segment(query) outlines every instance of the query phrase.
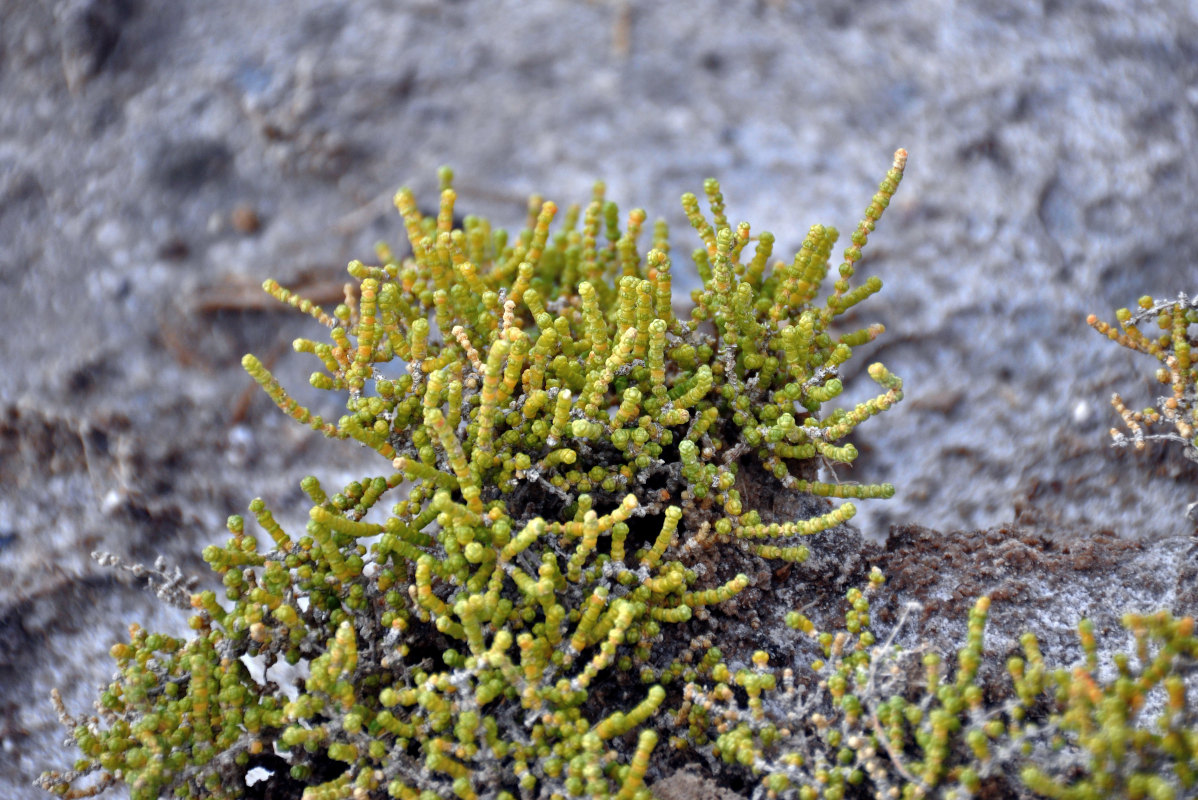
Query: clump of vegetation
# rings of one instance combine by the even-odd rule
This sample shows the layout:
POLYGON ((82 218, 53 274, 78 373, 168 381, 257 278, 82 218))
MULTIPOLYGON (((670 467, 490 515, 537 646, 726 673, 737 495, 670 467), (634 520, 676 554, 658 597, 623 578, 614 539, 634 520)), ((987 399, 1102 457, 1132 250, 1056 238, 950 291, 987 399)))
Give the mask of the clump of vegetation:
MULTIPOLYGON (((330 314, 268 280, 266 290, 327 326, 331 342, 295 341, 322 364, 311 385, 348 395, 347 414, 333 424, 300 407, 253 355, 243 365, 287 414, 332 437, 355 440, 380 454, 391 468, 329 495, 313 476, 300 484, 313 502, 306 532, 298 538, 282 530, 260 499, 249 507, 272 544, 264 553, 239 516, 230 519, 228 544, 203 551, 226 591, 196 593, 189 642, 133 629, 130 643, 112 649, 122 673, 100 698, 100 718, 78 721, 79 773, 101 771, 130 785, 133 796, 241 797, 250 768, 279 764, 308 800, 385 794, 394 797, 649 796, 643 783, 659 734, 647 721, 661 708, 670 682, 707 675, 722 665, 719 658, 660 663, 653 651, 665 631, 738 594, 751 582, 744 571, 720 580, 728 564, 762 558, 801 562, 809 555, 800 538, 832 528, 854 515, 849 502, 807 519, 767 521, 741 500, 737 474, 748 465, 796 492, 851 499, 891 496, 892 486, 820 483, 817 464, 853 462, 858 452, 845 440, 857 425, 901 400, 901 382, 878 363, 868 370, 883 393, 850 409, 825 407, 844 390, 839 372, 854 350, 882 332, 880 324, 834 334, 832 323, 882 287, 875 277, 854 286, 855 264, 901 178, 906 156, 901 150, 852 238, 830 292, 820 296, 838 232, 815 225, 791 263, 771 262, 774 237, 729 224, 717 182, 705 184, 711 219, 688 194, 682 206, 704 245, 692 254, 701 280, 688 321, 674 316, 670 249, 664 223, 653 226, 651 250, 641 253, 645 212, 631 211, 625 229, 600 184, 587 208, 570 207, 560 230, 550 232, 557 206, 534 198, 525 230, 513 238, 475 216, 454 227, 455 195, 445 170, 438 215, 424 217, 409 190, 395 197, 414 253, 402 259, 380 246, 380 266, 348 265, 360 289, 330 314), (304 667, 307 677, 293 698, 270 677, 280 663, 304 667)), ((67 793, 75 774, 44 781, 67 793)))
POLYGON ((1130 349, 1151 355, 1164 365, 1156 370, 1156 381, 1169 387, 1171 394, 1158 398, 1157 405, 1137 412, 1128 408, 1118 393, 1113 395, 1111 404, 1123 420, 1128 434, 1113 428, 1110 432, 1116 446, 1131 444, 1138 450, 1144 449, 1148 440, 1167 440, 1181 443, 1187 458, 1198 462, 1198 362, 1191 352, 1198 344, 1198 337, 1189 332, 1190 326, 1198 324, 1198 301, 1180 293, 1175 300, 1158 300, 1146 295, 1139 299, 1137 311, 1121 308, 1115 313, 1121 331, 1091 315, 1086 321, 1100 333, 1130 349), (1153 319, 1161 332, 1153 337, 1143 333, 1138 326, 1153 319), (1173 429, 1162 433, 1152 432, 1157 425, 1173 429))
MULTIPOLYGON (((1179 798, 1194 788, 1198 734, 1183 683, 1198 657, 1192 619, 1128 616, 1141 667, 1118 655, 1114 681, 1101 680, 1093 630, 1082 623, 1083 666, 1050 672, 1031 636, 1009 666, 1014 694, 989 702, 979 680, 988 598, 978 601, 953 675, 934 651, 904 651, 870 631, 869 598, 884 582, 876 567, 866 588, 849 591, 843 631, 823 632, 796 610, 787 619, 796 636, 811 635, 824 655, 804 674, 771 668, 769 653, 724 653, 703 623, 754 582, 765 564, 805 562, 805 537, 834 530, 855 513, 851 500, 891 496, 892 486, 820 482, 819 466, 853 462, 852 430, 902 399, 901 381, 878 363, 867 370, 881 391, 853 408, 838 407, 843 367, 855 349, 883 332, 878 324, 838 332, 833 326, 882 286, 876 278, 853 282, 862 249, 900 182, 907 154, 899 150, 824 293, 837 231, 815 225, 791 262, 772 261, 773 236, 729 223, 718 183, 704 185, 710 218, 688 194, 682 204, 703 245, 691 254, 701 280, 688 320, 675 315, 668 231, 658 222, 642 255, 646 213, 632 210, 624 226, 600 184, 586 208, 570 207, 555 231, 556 205, 533 199, 525 229, 513 237, 475 216, 454 225, 455 195, 445 170, 438 214, 426 217, 406 189, 395 197, 413 252, 403 259, 381 244, 378 266, 348 265, 358 287, 329 313, 268 280, 265 290, 328 327, 330 340, 294 342, 322 365, 310 384, 347 396, 346 414, 332 423, 301 407, 253 355, 243 365, 283 411, 330 437, 354 440, 379 454, 385 468, 330 495, 314 476, 300 482, 312 503, 305 532, 286 532, 260 499, 249 504, 263 541, 231 516, 228 541, 202 553, 225 588, 198 592, 178 571, 138 567, 166 601, 192 609, 187 640, 130 627, 130 640, 111 649, 120 672, 97 700, 98 716, 74 716, 55 699, 82 755, 71 772, 44 774, 39 785, 63 797, 85 797, 125 783, 133 798, 301 797, 305 799, 646 798, 674 752, 705 758, 712 771, 771 799, 969 797, 1006 789, 1058 798, 1179 798), (762 484, 808 501, 792 520, 752 506, 762 484)), ((1175 322, 1169 375, 1192 421, 1193 373, 1175 322)))
POLYGON ((770 670, 766 652, 754 653, 752 667, 714 673, 715 687, 687 684, 684 702, 675 720, 688 744, 745 770, 760 783, 754 797, 841 800, 852 797, 901 798, 1045 797, 1060 800, 1176 800, 1191 796, 1198 786, 1198 714, 1188 701, 1186 682, 1198 666, 1198 644, 1192 616, 1178 619, 1164 611, 1151 615, 1126 614, 1122 623, 1136 641, 1135 660, 1123 653, 1113 655, 1113 677, 1104 679, 1093 623, 1083 619, 1077 628, 1084 661, 1068 668, 1047 665, 1033 633, 1021 636, 1022 656, 1007 661, 1010 686, 1000 697, 987 696, 980 671, 984 662, 984 632, 991 599, 979 598, 969 616, 968 634, 951 671, 940 653, 924 648, 905 650, 893 643, 907 613, 883 643, 870 631, 870 597, 880 589, 885 579, 875 567, 867 587, 848 591, 843 630, 821 631, 800 612, 790 612, 787 623, 817 640, 824 656, 810 665, 815 681, 798 682, 792 669, 770 670))

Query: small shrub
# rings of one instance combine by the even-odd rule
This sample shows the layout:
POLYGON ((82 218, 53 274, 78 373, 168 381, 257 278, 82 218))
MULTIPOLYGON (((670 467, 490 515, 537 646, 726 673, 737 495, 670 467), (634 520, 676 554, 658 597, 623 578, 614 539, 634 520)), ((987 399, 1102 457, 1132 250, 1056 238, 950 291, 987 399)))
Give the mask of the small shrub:
POLYGON ((1111 429, 1111 435, 1116 446, 1131 444, 1138 450, 1144 449, 1148 440, 1179 441, 1187 458, 1198 462, 1198 365, 1192 351, 1198 343, 1198 337, 1190 333, 1190 326, 1198 324, 1198 299, 1190 299, 1182 292, 1175 301, 1158 301, 1147 295, 1139 299, 1137 311, 1121 308, 1115 314, 1121 331, 1091 315, 1086 319, 1098 332, 1128 348, 1151 355, 1164 365, 1156 370, 1156 380, 1170 388, 1170 395, 1158 398, 1156 407, 1135 411, 1128 408, 1118 393, 1113 395, 1111 404, 1122 419, 1128 432, 1111 429), (1152 337, 1140 331, 1139 325, 1153 319, 1161 333, 1152 337), (1173 429, 1162 433, 1152 432, 1157 425, 1173 429))
POLYGON ((84 773, 128 784, 133 797, 241 797, 254 767, 274 772, 274 791, 290 790, 312 800, 352 797, 648 797, 644 780, 660 734, 651 719, 662 707, 669 683, 728 669, 719 658, 659 663, 653 652, 668 632, 741 592, 751 581, 737 566, 765 559, 802 562, 809 554, 801 539, 849 520, 855 506, 818 501, 814 516, 775 522, 746 506, 738 486, 750 469, 794 493, 853 499, 891 496, 891 486, 819 482, 820 463, 852 463, 858 452, 845 438, 861 423, 902 399, 901 382, 878 363, 868 369, 882 393, 850 409, 827 407, 843 392, 841 370, 855 348, 882 333, 880 324, 836 334, 832 324, 882 287, 878 278, 852 283, 861 250, 901 179, 907 153, 900 151, 851 239, 829 293, 821 295, 838 232, 814 225, 792 262, 771 262, 774 237, 729 224, 718 183, 705 184, 710 220, 692 194, 682 204, 703 245, 692 256, 701 280, 688 321, 674 315, 670 248, 664 223, 654 225, 649 252, 641 254, 645 212, 632 210, 624 227, 600 184, 587 208, 571 207, 554 233, 555 204, 533 201, 525 230, 514 237, 473 216, 454 227, 455 195, 445 170, 438 214, 426 218, 406 189, 395 197, 414 253, 403 260, 381 245, 378 266, 348 265, 358 290, 331 314, 268 280, 265 289, 328 327, 330 342, 295 341, 322 365, 311 385, 347 395, 346 414, 333 424, 299 405, 253 355, 243 366, 287 414, 331 437, 354 440, 379 454, 389 469, 329 495, 314 476, 300 483, 313 503, 304 534, 284 532, 260 499, 249 507, 271 544, 263 552, 238 515, 229 519, 229 542, 203 551, 225 590, 195 593, 188 642, 132 628, 130 642, 112 648, 121 674, 100 696, 100 716, 71 721, 82 756, 72 774, 44 776, 42 785, 64 795, 84 773), (297 688, 276 683, 280 664, 299 666, 307 676, 297 688))

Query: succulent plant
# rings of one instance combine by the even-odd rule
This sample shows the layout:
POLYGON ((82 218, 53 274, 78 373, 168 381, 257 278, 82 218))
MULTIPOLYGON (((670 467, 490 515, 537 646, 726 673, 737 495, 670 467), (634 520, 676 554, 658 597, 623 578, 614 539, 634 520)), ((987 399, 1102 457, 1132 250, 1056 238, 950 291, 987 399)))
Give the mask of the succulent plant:
MULTIPOLYGON (((854 233, 828 292, 823 293, 838 232, 814 225, 791 262, 773 261, 774 236, 729 223, 718 183, 705 183, 710 219, 692 194, 682 205, 702 244, 691 256, 701 282, 687 320, 677 316, 667 227, 658 222, 642 255, 646 213, 632 210, 624 226, 600 183, 587 207, 570 207, 555 231, 556 205, 533 198, 525 229, 513 237, 472 215, 456 226, 451 172, 443 170, 439 212, 424 216, 410 190, 395 196, 413 252, 402 258, 380 244, 377 267, 352 261, 345 303, 328 312, 269 280, 264 289, 327 327, 330 341, 296 340, 321 366, 309 383, 347 397, 346 414, 334 423, 311 414, 250 354, 242 365, 286 414, 333 438, 353 440, 380 455, 380 471, 330 494, 310 475, 299 484, 312 502, 305 532, 286 532, 260 498, 249 504, 262 540, 233 515, 226 544, 202 551, 225 589, 197 591, 177 572, 139 567, 166 601, 193 609, 189 640, 130 627, 130 641, 111 648, 120 673, 99 696, 97 717, 73 716, 54 698, 82 754, 71 772, 45 774, 38 783, 62 797, 87 797, 123 782, 134 799, 270 797, 337 798, 646 798, 669 753, 689 752, 755 788, 755 797, 973 797, 998 780, 1048 797, 1180 797, 1195 786, 1196 735, 1183 681, 1198 649, 1191 618, 1129 617, 1145 667, 1135 673, 1123 658, 1113 685, 1097 680, 1092 630, 1082 625, 1086 666, 1050 674, 1029 637, 1025 659, 1012 661, 1013 694, 988 706, 977 679, 988 598, 978 600, 951 679, 934 652, 923 653, 921 682, 902 669, 911 655, 870 632, 869 597, 884 581, 875 567, 867 589, 849 591, 843 631, 823 632, 796 610, 786 621, 824 651, 807 676, 769 667, 769 652, 724 652, 710 623, 772 563, 783 572, 809 558, 806 536, 835 532, 854 514, 853 500, 891 496, 893 486, 820 481, 820 467, 854 462, 852 431, 902 398, 902 382, 879 363, 867 369, 881 392, 849 409, 837 404, 852 351, 883 332, 880 325, 836 329, 882 282, 854 280, 861 251, 902 178, 907 153, 900 150, 854 233), (1133 723, 1157 686, 1169 696, 1155 730, 1133 723), (774 492, 797 502, 762 504, 774 492)), ((1148 304, 1171 324, 1169 341, 1152 342, 1127 325, 1114 338, 1163 358, 1175 394, 1159 414, 1190 439, 1194 384, 1186 334, 1194 310, 1148 304)))

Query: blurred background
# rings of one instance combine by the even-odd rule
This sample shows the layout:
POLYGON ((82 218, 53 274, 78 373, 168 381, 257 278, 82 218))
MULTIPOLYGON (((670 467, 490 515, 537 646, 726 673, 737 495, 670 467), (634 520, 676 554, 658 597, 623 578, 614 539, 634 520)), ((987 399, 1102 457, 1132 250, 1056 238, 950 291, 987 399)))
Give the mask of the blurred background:
POLYGON ((70 766, 47 693, 60 685, 69 708, 81 714, 113 668, 105 652, 133 619, 167 630, 183 624, 124 571, 99 568, 87 555, 95 549, 151 564, 157 556, 204 575, 198 554, 254 496, 263 496, 284 522, 306 516, 298 481, 309 472, 336 486, 380 468, 351 447, 331 445, 282 416, 239 367, 243 352, 257 352, 296 395, 331 414, 338 403, 304 390, 312 364, 290 352, 291 338, 321 331, 259 291, 266 276, 335 304, 351 258, 371 259, 376 240, 407 247, 390 196, 405 182, 434 208, 437 166, 455 167, 460 210, 518 229, 529 193, 584 204, 598 178, 621 207, 668 219, 678 266, 698 241, 683 219, 678 197, 712 175, 721 181, 731 218, 777 234, 776 256, 789 259, 813 222, 851 232, 899 146, 911 152, 904 183, 867 247, 859 274, 881 276, 886 288, 861 307, 860 322, 884 322, 888 332, 851 361, 846 403, 878 393, 863 371, 878 359, 905 380, 905 402, 858 429, 859 462, 838 479, 896 484, 894 499, 862 503, 856 524, 877 540, 896 522, 953 530, 1017 523, 1081 535, 1101 529, 1148 540, 1185 531, 1198 468, 1168 446, 1141 454, 1109 447, 1113 390, 1138 409, 1153 402, 1155 362, 1108 343, 1084 324, 1090 311, 1107 320, 1142 295, 1198 291, 1198 12, 1191 0, 714 2, 400 0, 166 3, 149 0, 0 0, 0 718, 0 797, 41 797, 28 783, 44 768, 70 766))

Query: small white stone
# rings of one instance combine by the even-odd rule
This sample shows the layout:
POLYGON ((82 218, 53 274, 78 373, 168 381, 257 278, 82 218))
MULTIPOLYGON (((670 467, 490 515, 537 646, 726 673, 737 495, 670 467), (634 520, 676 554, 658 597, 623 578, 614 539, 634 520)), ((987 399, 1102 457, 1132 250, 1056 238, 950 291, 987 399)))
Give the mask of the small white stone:
POLYGON ((1080 426, 1089 422, 1094 417, 1094 410, 1092 405, 1087 399, 1081 399, 1075 405, 1072 412, 1072 417, 1075 424, 1080 426))
POLYGON ((121 507, 124 501, 124 493, 115 488, 111 488, 105 495, 101 504, 101 509, 104 514, 111 514, 121 507))
POLYGON ((267 780, 272 777, 274 773, 262 767, 254 767, 246 773, 245 780, 247 786, 252 786, 259 782, 267 780))

